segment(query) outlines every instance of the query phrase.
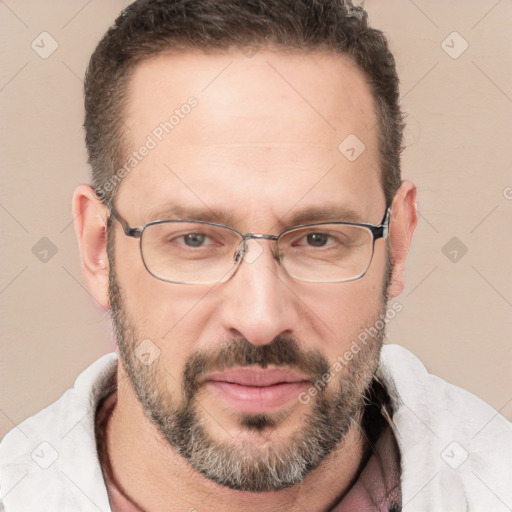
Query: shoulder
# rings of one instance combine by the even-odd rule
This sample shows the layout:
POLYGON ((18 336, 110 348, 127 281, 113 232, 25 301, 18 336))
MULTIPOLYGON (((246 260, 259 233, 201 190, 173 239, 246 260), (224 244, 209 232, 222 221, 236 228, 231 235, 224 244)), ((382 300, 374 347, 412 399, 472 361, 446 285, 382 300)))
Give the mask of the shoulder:
MULTIPOLYGON (((50 510, 65 506, 66 494, 79 494, 77 489, 88 493, 100 503, 104 502, 103 490, 95 485, 101 479, 101 470, 96 456, 95 423, 96 405, 109 391, 114 383, 117 365, 117 355, 112 353, 101 357, 79 375, 72 388, 68 389, 58 400, 13 428, 0 442, 0 499, 7 512, 19 510, 50 510), (41 508, 43 503, 47 503, 46 508, 41 508)), ((73 497, 71 503, 77 503, 73 497)))
POLYGON ((390 393, 394 409, 393 421, 396 428, 395 432, 402 456, 402 481, 405 500, 414 501, 420 510, 424 500, 426 507, 445 509, 480 506, 488 509, 505 510, 512 505, 512 471, 510 462, 512 458, 512 424, 488 404, 471 393, 429 373, 421 362, 409 351, 396 345, 383 346, 379 376, 390 393))
POLYGON ((423 419, 433 429, 437 428, 441 432, 455 432, 473 436, 477 434, 482 430, 482 438, 486 437, 484 430, 488 428, 490 432, 499 431, 506 435, 512 435, 512 426, 510 422, 484 401, 473 394, 438 377, 429 373, 421 361, 408 350, 397 345, 385 345, 382 350, 381 359, 380 375, 389 385, 397 414, 394 420, 399 420, 401 415, 407 415, 406 410, 410 408, 414 410, 419 420, 423 419))

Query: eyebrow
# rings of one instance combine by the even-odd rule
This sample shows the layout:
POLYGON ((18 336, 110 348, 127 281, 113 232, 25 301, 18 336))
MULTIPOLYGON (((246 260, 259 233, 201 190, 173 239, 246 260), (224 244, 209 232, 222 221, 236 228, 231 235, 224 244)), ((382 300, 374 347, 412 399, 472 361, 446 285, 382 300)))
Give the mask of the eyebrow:
POLYGON ((156 220, 180 219, 185 220, 192 220, 217 223, 228 225, 231 225, 236 222, 236 216, 231 212, 223 210, 215 210, 211 209, 206 206, 202 208, 192 208, 175 205, 171 207, 147 209, 142 214, 151 221, 156 220))
MULTIPOLYGON (((186 207, 177 205, 170 207, 145 209, 143 213, 145 217, 149 219, 148 222, 156 220, 173 220, 177 219, 210 222, 232 226, 239 225, 244 216, 239 216, 230 211, 217 209, 211 209, 206 206, 203 208, 186 207)), ((362 223, 366 222, 360 213, 349 207, 335 204, 318 207, 310 207, 299 211, 295 213, 290 212, 276 222, 276 224, 283 228, 292 227, 297 225, 314 223, 318 222, 339 221, 362 223)))
POLYGON ((350 207, 338 204, 330 204, 319 207, 312 207, 301 210, 296 213, 291 212, 283 218, 286 219, 286 223, 292 226, 296 225, 320 222, 337 221, 359 223, 365 223, 366 221, 360 213, 350 207))

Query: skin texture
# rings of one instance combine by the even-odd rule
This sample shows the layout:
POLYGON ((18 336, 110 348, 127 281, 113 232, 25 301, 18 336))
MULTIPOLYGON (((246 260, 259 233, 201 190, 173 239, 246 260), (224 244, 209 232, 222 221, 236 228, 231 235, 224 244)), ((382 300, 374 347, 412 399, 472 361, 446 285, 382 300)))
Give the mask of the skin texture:
MULTIPOLYGON (((211 213, 240 231, 274 234, 292 225, 310 209, 339 208, 339 216, 330 211, 316 220, 380 223, 386 207, 379 176, 376 124, 372 95, 359 69, 346 57, 323 53, 285 53, 268 49, 249 57, 237 52, 212 54, 190 53, 161 55, 139 64, 132 78, 126 116, 130 152, 141 146, 154 128, 193 95, 199 103, 137 166, 121 183, 116 200, 116 208, 132 227, 167 216, 165 212, 174 206, 211 213), (364 142, 366 149, 353 163, 340 153, 337 146, 351 133, 364 142)), ((354 479, 362 454, 362 440, 356 417, 336 447, 300 483, 278 491, 244 492, 219 485, 196 471, 171 445, 145 413, 124 366, 133 359, 133 348, 148 337, 161 352, 153 367, 154 380, 148 379, 170 403, 183 404, 182 383, 185 364, 197 353, 216 353, 223 344, 243 339, 257 347, 269 346, 276 337, 296 340, 301 353, 316 352, 331 366, 365 327, 372 326, 386 306, 382 290, 386 275, 386 241, 378 239, 370 268, 363 279, 348 283, 326 284, 298 282, 287 275, 272 256, 272 242, 258 242, 264 251, 251 263, 243 262, 231 280, 218 285, 178 285, 157 280, 144 269, 137 240, 125 237, 119 224, 115 223, 115 268, 109 269, 106 232, 108 212, 88 186, 78 186, 73 199, 76 231, 81 250, 83 271, 89 291, 104 308, 110 308, 109 270, 116 278, 123 319, 117 324, 124 364, 119 365, 117 402, 107 431, 107 443, 115 478, 132 500, 150 510, 256 510, 265 511, 326 510, 354 479)), ((316 400, 304 405, 295 400, 283 407, 278 424, 263 430, 247 429, 240 421, 240 415, 204 385, 198 392, 195 409, 211 439, 239 451, 242 446, 255 456, 268 445, 279 451, 302 427, 316 400)), ((404 181, 393 202, 389 244, 393 273, 386 295, 396 297, 403 288, 403 267, 416 222, 415 186, 404 181)), ((379 339, 362 352, 366 359, 358 376, 359 394, 377 365, 379 339)), ((345 368, 326 387, 329 397, 354 366, 345 368)))

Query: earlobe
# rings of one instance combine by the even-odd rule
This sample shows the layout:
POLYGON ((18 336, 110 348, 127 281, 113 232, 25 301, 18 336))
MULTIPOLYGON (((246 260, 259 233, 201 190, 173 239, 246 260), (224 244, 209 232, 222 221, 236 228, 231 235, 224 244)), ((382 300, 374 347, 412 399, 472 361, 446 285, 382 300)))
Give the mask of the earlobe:
POLYGON ((394 198, 391 209, 391 219, 389 237, 389 249, 392 268, 392 275, 390 284, 388 290, 388 297, 393 298, 399 295, 403 291, 404 283, 404 270, 407 257, 415 228, 417 224, 416 191, 415 185, 409 181, 403 181, 394 198))
POLYGON ((107 230, 106 226, 108 214, 107 207, 99 200, 91 187, 87 185, 81 185, 74 191, 72 206, 75 233, 77 237, 81 258, 82 271, 88 289, 99 304, 105 309, 109 308, 108 278, 107 230))

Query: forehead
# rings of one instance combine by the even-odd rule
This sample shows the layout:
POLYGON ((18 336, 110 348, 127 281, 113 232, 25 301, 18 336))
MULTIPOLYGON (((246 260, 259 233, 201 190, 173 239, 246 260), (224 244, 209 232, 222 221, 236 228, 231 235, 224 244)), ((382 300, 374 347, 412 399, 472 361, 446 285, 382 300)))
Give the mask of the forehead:
POLYGON ((279 217, 295 202, 306 208, 317 207, 319 202, 357 204, 362 216, 368 215, 377 200, 384 204, 379 175, 377 136, 377 123, 371 91, 362 73, 348 57, 320 52, 287 52, 266 50, 249 57, 238 51, 206 54, 201 52, 158 55, 136 66, 131 79, 124 118, 129 146, 127 156, 145 145, 151 147, 129 172, 118 192, 134 208, 143 203, 155 206, 177 203, 182 206, 226 207, 226 200, 233 210, 243 207, 260 216, 266 211, 279 217))

